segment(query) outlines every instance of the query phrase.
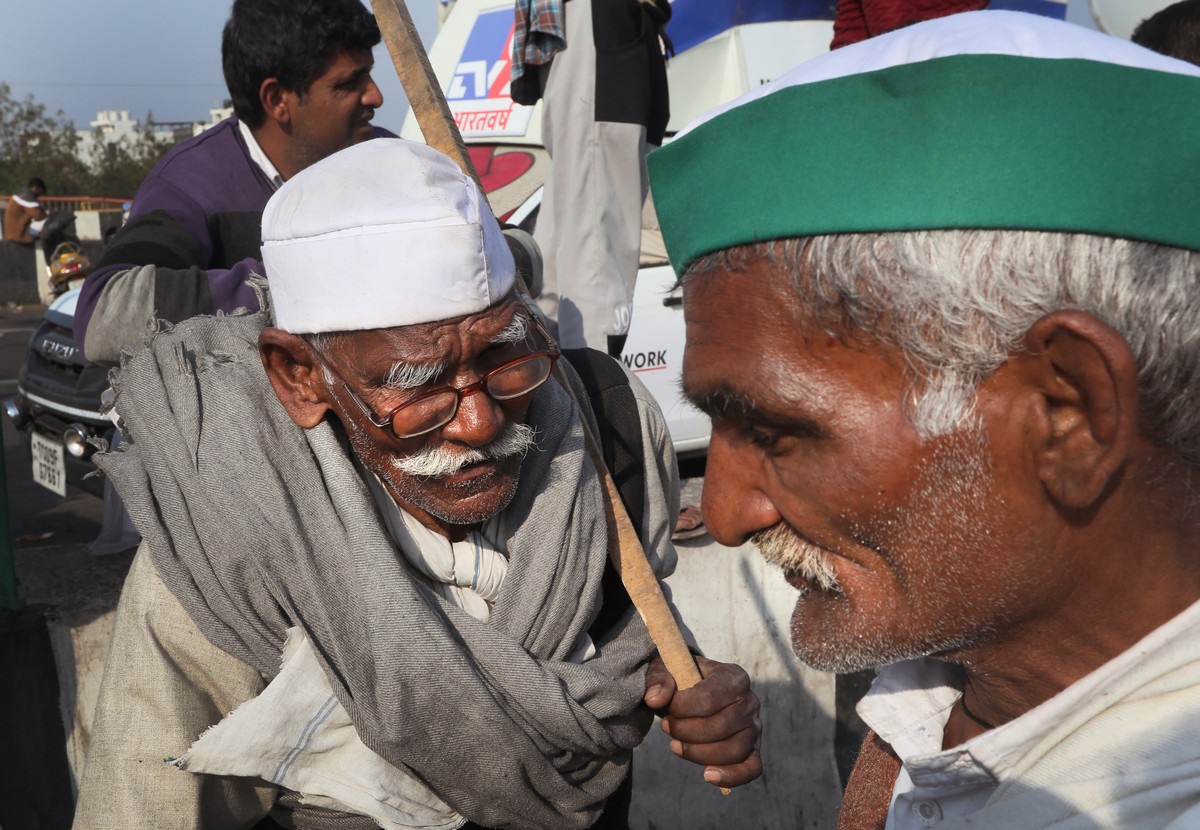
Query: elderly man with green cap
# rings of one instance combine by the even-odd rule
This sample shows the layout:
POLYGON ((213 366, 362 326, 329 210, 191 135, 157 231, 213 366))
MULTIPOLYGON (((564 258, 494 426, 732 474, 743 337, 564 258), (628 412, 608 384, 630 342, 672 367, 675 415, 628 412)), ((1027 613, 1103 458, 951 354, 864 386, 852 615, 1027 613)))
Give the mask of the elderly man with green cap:
MULTIPOLYGON (((670 535, 678 499, 675 465, 663 419, 644 389, 617 368, 631 425, 588 404, 590 389, 567 367, 562 381, 550 374, 561 353, 516 292, 512 254, 478 189, 449 159, 421 144, 383 138, 340 152, 292 177, 263 212, 264 311, 160 325, 143 350, 127 356, 115 380, 116 402, 131 443, 99 461, 120 492, 144 540, 122 595, 76 815, 75 827, 544 828, 626 827, 631 755, 659 709, 679 755, 705 766, 705 780, 728 788, 758 777, 757 700, 741 668, 700 659, 704 681, 677 694, 635 609, 606 575, 610 534, 600 479, 584 447, 584 421, 608 417, 645 483, 632 506, 651 565, 665 576, 675 565, 670 535)), ((586 366, 614 366, 609 357, 595 354, 586 366)))
POLYGON ((794 650, 808 664, 838 673, 878 666, 877 680, 858 708, 869 729, 839 817, 843 828, 1200 828, 1200 187, 1200 80, 1194 67, 1080 27, 1019 13, 981 11, 918 24, 824 55, 697 124, 649 158, 652 186, 669 253, 683 280, 687 336, 683 378, 686 395, 714 419, 703 507, 712 536, 730 546, 751 539, 800 594, 791 625, 794 650))

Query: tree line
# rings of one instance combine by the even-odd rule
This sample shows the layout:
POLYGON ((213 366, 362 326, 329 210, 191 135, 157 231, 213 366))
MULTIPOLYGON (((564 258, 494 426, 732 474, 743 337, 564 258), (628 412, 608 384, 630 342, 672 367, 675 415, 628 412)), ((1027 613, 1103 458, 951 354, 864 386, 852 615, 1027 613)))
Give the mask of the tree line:
POLYGON ((139 131, 135 140, 125 137, 112 142, 97 131, 82 137, 61 110, 52 114, 30 94, 22 98, 14 98, 10 85, 0 81, 0 198, 22 190, 30 178, 37 176, 45 181, 51 196, 70 195, 129 199, 154 165, 172 146, 172 142, 163 142, 147 129, 139 131))

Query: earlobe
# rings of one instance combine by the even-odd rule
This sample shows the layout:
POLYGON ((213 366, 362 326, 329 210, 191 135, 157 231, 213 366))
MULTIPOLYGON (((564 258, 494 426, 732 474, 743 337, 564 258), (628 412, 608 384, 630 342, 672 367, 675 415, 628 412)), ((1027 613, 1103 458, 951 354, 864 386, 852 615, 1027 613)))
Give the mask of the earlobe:
POLYGON ((1039 416, 1035 430, 1038 434, 1035 465, 1038 475, 1051 497, 1068 509, 1086 510, 1099 501, 1119 477, 1135 446, 1138 422, 1137 370, 1129 345, 1119 332, 1087 313, 1072 310, 1055 312, 1040 319, 1027 333, 1025 341, 1039 386, 1039 416))
POLYGON ((277 396, 293 421, 302 428, 308 429, 320 423, 329 409, 326 387, 320 366, 315 361, 308 345, 298 336, 269 326, 259 334, 259 349, 265 372, 277 396))

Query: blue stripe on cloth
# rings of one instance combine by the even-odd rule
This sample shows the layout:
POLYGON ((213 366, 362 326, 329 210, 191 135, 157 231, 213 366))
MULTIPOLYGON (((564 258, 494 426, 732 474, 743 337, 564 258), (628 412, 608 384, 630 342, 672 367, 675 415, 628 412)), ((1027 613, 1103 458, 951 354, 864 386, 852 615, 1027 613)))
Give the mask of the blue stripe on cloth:
POLYGON ((712 0, 676 0, 672 4, 672 16, 666 30, 678 54, 738 25, 794 20, 834 20, 836 0, 723 0, 719 3, 712 0))
POLYGON ((337 706, 336 696, 331 694, 309 721, 302 732, 298 741, 292 748, 276 770, 273 780, 276 783, 282 783, 283 777, 303 752, 307 750, 317 730, 329 717, 337 706))
POLYGON ((475 554, 475 564, 471 587, 474 590, 478 590, 479 578, 481 566, 482 554, 482 549, 481 538, 478 532, 473 532, 472 536, 473 538, 475 554))
POLYGON ((1066 0, 993 0, 988 4, 988 9, 1001 10, 1020 11, 1060 20, 1065 20, 1067 7, 1066 0))
MULTIPOLYGON (((720 3, 709 0, 676 0, 672 4, 672 17, 666 30, 674 44, 676 53, 680 53, 734 27, 747 24, 800 20, 834 20, 837 0, 726 0, 720 3)), ((1021 11, 1061 20, 1066 16, 1066 0, 992 0, 988 8, 1021 11)))

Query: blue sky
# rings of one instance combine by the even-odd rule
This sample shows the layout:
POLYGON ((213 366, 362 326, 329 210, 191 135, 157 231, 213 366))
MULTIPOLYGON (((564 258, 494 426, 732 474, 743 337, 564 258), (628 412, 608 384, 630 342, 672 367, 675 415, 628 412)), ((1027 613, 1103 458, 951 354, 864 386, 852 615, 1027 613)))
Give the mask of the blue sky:
MULTIPOLYGON (((60 109, 83 130, 100 109, 129 110, 132 116, 142 120, 150 110, 157 121, 204 121, 210 108, 220 105, 227 96, 220 68, 220 34, 232 0, 82 0, 5 0, 0 16, 0 80, 9 84, 18 99, 31 94, 52 112, 60 109)), ((402 90, 383 45, 376 50, 376 76, 386 100, 375 122, 398 133, 406 110, 402 90)), ((437 0, 409 0, 408 7, 427 45, 437 30, 437 0)))
MULTIPOLYGON (((5 0, 0 15, 0 80, 8 82, 17 98, 31 94, 52 112, 60 109, 83 130, 101 109, 128 110, 134 118, 143 119, 150 110, 157 121, 205 121, 210 108, 221 105, 227 94, 220 69, 220 33, 233 0, 44 0, 5 0)), ((376 76, 386 100, 375 122, 399 133, 408 106, 386 50, 381 46, 376 49, 376 76)), ((408 0, 408 7, 427 46, 436 34, 438 0, 408 0)), ((1069 0, 1067 17, 1074 22, 1094 26, 1087 0, 1069 0)), ((1099 4, 1145 6, 1150 12, 1171 0, 1093 0, 1099 4)))

